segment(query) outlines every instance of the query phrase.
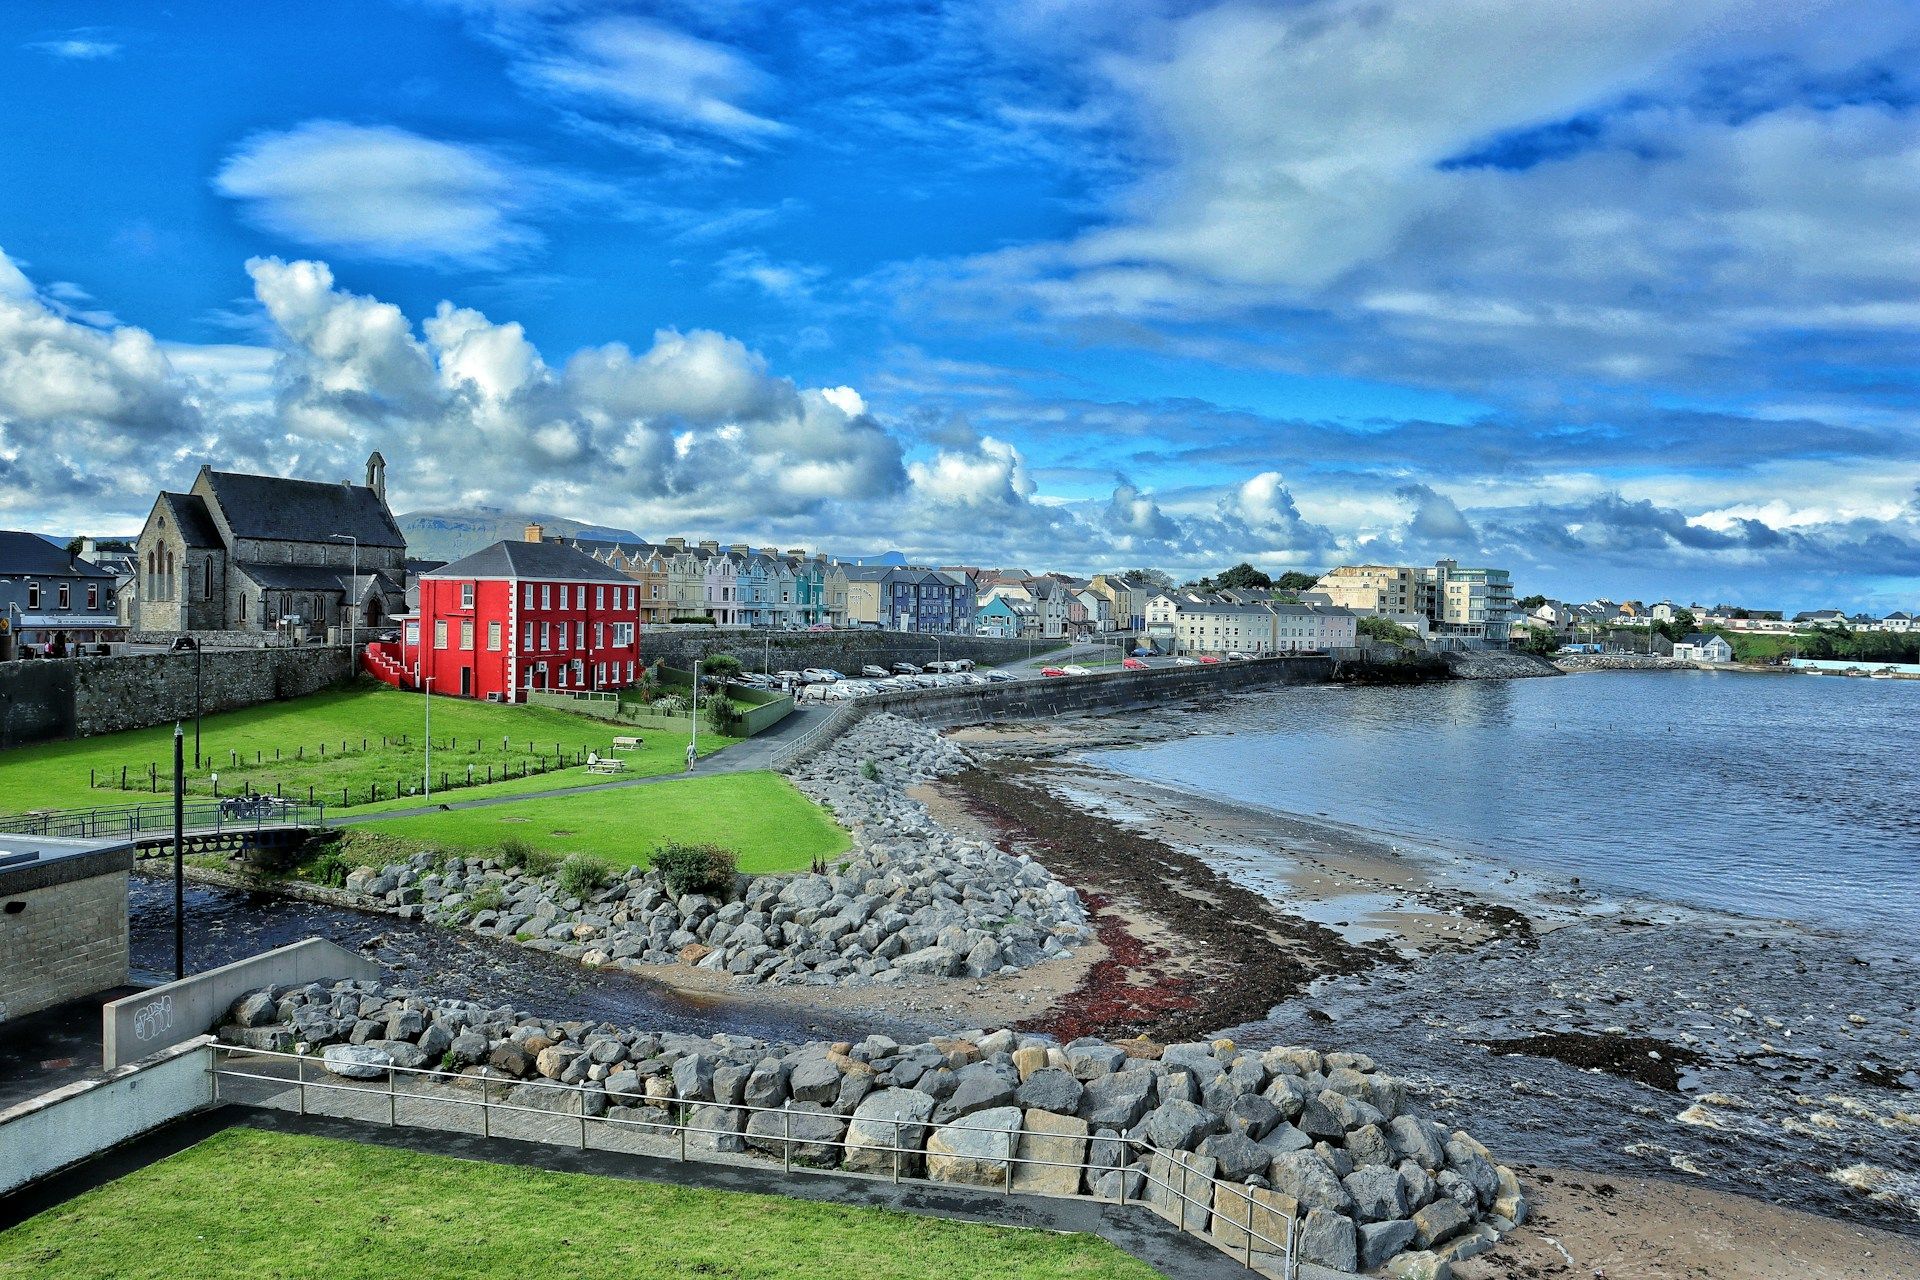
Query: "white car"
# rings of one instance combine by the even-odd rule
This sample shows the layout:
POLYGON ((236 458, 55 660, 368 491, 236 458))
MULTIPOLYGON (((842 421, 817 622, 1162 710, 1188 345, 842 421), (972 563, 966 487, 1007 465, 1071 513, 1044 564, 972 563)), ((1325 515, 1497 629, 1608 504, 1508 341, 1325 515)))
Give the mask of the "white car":
POLYGON ((1174 665, 1185 666, 1195 666, 1200 665, 1197 659, 1185 656, 1178 656, 1173 659, 1174 665))
POLYGON ((1060 668, 1066 675, 1073 676, 1082 676, 1092 674, 1087 667, 1076 665, 1067 665, 1060 668))
POLYGON ((810 684, 829 684, 834 682, 840 677, 829 669, 815 668, 807 668, 800 673, 801 679, 810 684))
POLYGON ((872 679, 885 679, 891 674, 885 667, 869 664, 861 667, 860 672, 861 676, 872 679))

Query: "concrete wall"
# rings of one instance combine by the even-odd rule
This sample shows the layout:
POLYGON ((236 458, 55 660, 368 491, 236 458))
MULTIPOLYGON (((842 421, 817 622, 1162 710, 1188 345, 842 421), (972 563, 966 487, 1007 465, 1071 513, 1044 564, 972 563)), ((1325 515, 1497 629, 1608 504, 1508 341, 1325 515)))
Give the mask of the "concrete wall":
POLYGON ((0 1022, 124 984, 128 981, 128 875, 132 859, 131 850, 124 848, 79 856, 49 859, 0 873, 0 1022))
POLYGON ((0 1112, 0 1196, 212 1103, 212 1081, 209 1046, 212 1037, 202 1036, 108 1075, 106 1079, 82 1081, 0 1112))
MULTIPOLYGON (((1028 641, 973 637, 929 636, 894 632, 851 630, 816 633, 783 633, 679 628, 675 629, 642 629, 641 659, 649 665, 662 660, 667 666, 690 671, 695 659, 723 653, 737 657, 748 671, 760 671, 765 657, 773 670, 828 666, 852 675, 864 664, 889 665, 900 661, 920 665, 937 658, 969 658, 984 667, 1028 657, 1028 641)), ((1059 640, 1037 641, 1031 651, 1039 655, 1062 645, 1059 640)))
MULTIPOLYGON (((188 652, 0 663, 0 748, 98 734, 192 718, 195 705, 195 654, 188 652)), ((305 695, 341 682, 353 672, 352 656, 345 646, 306 646, 280 648, 208 651, 200 655, 203 711, 210 713, 305 695)))
POLYGON ((109 1070, 190 1038, 207 1033, 239 996, 258 989, 340 979, 376 980, 383 976, 379 964, 324 939, 311 938, 151 989, 103 1006, 103 1063, 109 1070))

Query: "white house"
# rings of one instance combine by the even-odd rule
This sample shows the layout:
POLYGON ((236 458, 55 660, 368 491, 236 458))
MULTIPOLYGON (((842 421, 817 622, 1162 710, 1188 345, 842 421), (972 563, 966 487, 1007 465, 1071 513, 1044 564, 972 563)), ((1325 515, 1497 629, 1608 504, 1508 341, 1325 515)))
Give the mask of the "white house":
POLYGON ((1732 662, 1734 654, 1730 644, 1722 636, 1706 633, 1691 633, 1673 645, 1673 657, 1680 660, 1722 663, 1732 662))

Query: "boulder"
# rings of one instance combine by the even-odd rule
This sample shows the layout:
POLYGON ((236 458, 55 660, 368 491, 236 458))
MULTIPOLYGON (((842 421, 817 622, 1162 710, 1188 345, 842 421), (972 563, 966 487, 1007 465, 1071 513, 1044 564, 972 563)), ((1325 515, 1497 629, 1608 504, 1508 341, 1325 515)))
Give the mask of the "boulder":
POLYGON ((1085 1121, 1069 1114, 1059 1114, 1031 1107, 1024 1112, 1024 1132, 1018 1139, 1013 1186, 1015 1191, 1065 1196, 1077 1194, 1080 1188, 1087 1150, 1089 1129, 1085 1121))
POLYGON ((1386 1274, 1394 1280, 1450 1280, 1452 1273, 1450 1265, 1434 1253, 1425 1251, 1403 1252, 1390 1259, 1386 1265, 1386 1274))
POLYGON ((686 1124, 688 1128, 686 1139, 689 1150, 729 1153, 737 1153, 746 1150, 743 1135, 747 1113, 733 1107, 707 1104, 692 1107, 687 1115, 686 1124))
POLYGON ((1201 1139, 1222 1129, 1223 1123, 1217 1114, 1194 1103, 1175 1100, 1163 1104, 1147 1116, 1147 1136, 1155 1146, 1168 1150, 1192 1150, 1201 1139))
POLYGON ((1014 1131, 1021 1127, 1024 1114, 1016 1107, 1001 1107, 975 1113, 936 1129, 927 1140, 927 1174, 930 1180, 993 1187, 1005 1187, 1009 1162, 1015 1151, 1014 1131))
POLYGON ((1466 1228, 1470 1222, 1467 1212, 1454 1200, 1443 1197, 1413 1213, 1412 1221, 1416 1229, 1415 1242, 1420 1249, 1427 1250, 1446 1241, 1466 1228))
MULTIPOLYGON (((1153 1083, 1152 1074, 1145 1069, 1096 1076, 1086 1084, 1079 1112, 1092 1126, 1129 1130, 1148 1112, 1153 1083)), ((1078 1078, 1085 1079, 1077 1069, 1072 1072, 1078 1078)))
POLYGON ((672 1069, 675 1097, 684 1100, 709 1100, 713 1098, 714 1061, 708 1054, 694 1053, 675 1061, 672 1069))
POLYGON ((1355 1271, 1358 1265, 1357 1241, 1353 1222, 1345 1216, 1322 1208, 1309 1208, 1302 1220, 1299 1238, 1299 1255, 1302 1261, 1349 1273, 1355 1271))
POLYGON ((534 1059, 532 1055, 519 1044, 511 1041, 501 1041, 488 1052, 487 1063, 496 1070, 511 1077, 523 1077, 531 1071, 534 1059))
POLYGON ((1223 1183, 1215 1187, 1211 1232, 1222 1247, 1233 1253, 1243 1250, 1248 1242, 1248 1230, 1253 1233, 1252 1242, 1254 1253, 1283 1254, 1293 1218, 1300 1212, 1297 1201, 1277 1191, 1260 1187, 1238 1187, 1223 1183))
POLYGON ((1049 1067, 1024 1074, 1016 1094, 1017 1101, 1023 1108, 1036 1109, 1067 1115, 1077 1114, 1081 1099, 1085 1091, 1084 1086, 1066 1071, 1049 1067))
POLYGON ((1367 1165, 1356 1169, 1341 1181, 1352 1198, 1354 1215, 1360 1222, 1375 1222, 1405 1217, 1409 1210, 1401 1177, 1395 1168, 1377 1165, 1367 1165))
POLYGON ((837 1145, 847 1129, 847 1119, 813 1103, 797 1102, 782 1110, 755 1112, 746 1128, 746 1144, 778 1158, 789 1156, 796 1163, 820 1167, 833 1167, 839 1163, 840 1150, 837 1145))
POLYGON ((336 1045, 326 1046, 322 1056, 322 1064, 329 1073, 348 1079, 369 1080, 385 1078, 393 1061, 386 1050, 365 1045, 336 1045))
POLYGON ((1015 1050, 1012 1055, 1013 1064, 1023 1082, 1029 1079, 1034 1073, 1047 1067, 1048 1056, 1045 1048, 1037 1045, 1028 1045, 1015 1050))
POLYGON ((1388 1125, 1389 1142, 1394 1152, 1400 1158, 1414 1160, 1430 1172, 1445 1167, 1444 1135, 1436 1126, 1420 1117, 1402 1115, 1394 1118, 1388 1125))
POLYGON ((788 1066, 780 1058, 768 1057, 760 1061, 748 1075, 742 1090, 742 1101, 751 1106, 763 1108, 780 1107, 788 1098, 788 1066))
POLYGON ((1375 1271, 1411 1245, 1417 1230, 1410 1220, 1399 1220, 1366 1222, 1358 1226, 1359 1269, 1363 1271, 1375 1271))
POLYGON ((1343 1213, 1350 1207, 1351 1199, 1345 1188, 1336 1177, 1332 1168, 1315 1152, 1302 1150, 1275 1157, 1267 1175, 1274 1188, 1298 1200, 1306 1208, 1323 1208, 1335 1213, 1343 1213))
POLYGON ((231 1021, 242 1028, 256 1028, 270 1025, 278 1021, 278 1005, 269 991, 258 991, 242 997, 233 1007, 231 1021))
POLYGON ((940 977, 950 977, 958 972, 962 963, 959 955, 950 948, 935 945, 902 955, 893 960, 893 967, 911 975, 940 977))
POLYGON ((835 1101, 841 1088, 841 1069, 824 1053, 813 1053, 802 1057, 793 1063, 787 1086, 796 1101, 820 1104, 829 1104, 835 1101))
POLYGON ((963 1067, 957 1074, 957 1086, 939 1108, 942 1119, 953 1119, 980 1111, 1009 1106, 1014 1102, 1018 1082, 1012 1070, 993 1063, 982 1062, 963 1067))
POLYGON ((1230 1132, 1206 1137, 1200 1141, 1196 1149, 1201 1155, 1213 1158, 1218 1163, 1218 1176, 1226 1181, 1243 1182, 1252 1177, 1265 1174, 1272 1160, 1272 1153, 1241 1133, 1230 1132))
POLYGON ((896 1167, 894 1146, 909 1149, 898 1156, 900 1173, 917 1176, 921 1163, 920 1150, 924 1148, 927 1122, 935 1105, 934 1098, 916 1089, 890 1088, 867 1094, 853 1114, 846 1133, 847 1148, 843 1164, 848 1169, 871 1172, 890 1172, 896 1167))

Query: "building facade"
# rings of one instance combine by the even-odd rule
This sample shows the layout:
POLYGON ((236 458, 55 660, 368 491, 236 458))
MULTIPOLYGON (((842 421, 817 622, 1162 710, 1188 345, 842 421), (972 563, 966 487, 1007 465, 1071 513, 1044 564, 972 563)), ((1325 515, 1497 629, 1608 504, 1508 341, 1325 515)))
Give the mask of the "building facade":
POLYGON ((120 618, 116 597, 116 577, 112 572, 26 531, 0 531, 0 628, 10 643, 42 656, 67 656, 77 653, 78 646, 105 643, 125 638, 126 626, 120 618))
POLYGON ((213 470, 203 465, 187 493, 161 492, 136 543, 137 628, 144 631, 317 632, 331 626, 375 628, 406 608, 406 546, 385 499, 383 458, 377 452, 368 459, 365 485, 339 484, 213 470))
POLYGON ((639 588, 631 578, 577 549, 554 542, 501 542, 421 576, 418 613, 404 619, 397 662, 417 687, 430 680, 432 693, 518 703, 531 690, 582 691, 619 689, 636 681, 640 659, 639 588))

